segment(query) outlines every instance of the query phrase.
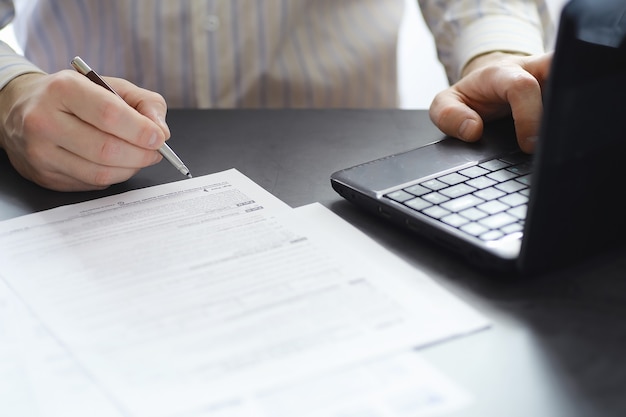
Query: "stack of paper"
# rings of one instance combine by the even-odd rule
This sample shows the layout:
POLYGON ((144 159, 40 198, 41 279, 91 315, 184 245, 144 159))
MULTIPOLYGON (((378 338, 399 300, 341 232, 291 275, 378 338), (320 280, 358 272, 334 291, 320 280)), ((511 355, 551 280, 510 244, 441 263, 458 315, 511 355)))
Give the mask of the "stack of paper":
POLYGON ((468 396, 417 357, 413 348, 483 329, 489 324, 482 316, 319 204, 292 209, 234 169, 223 172, 33 214, 0 223, 0 402, 0 416, 129 416, 133 417, 220 416, 406 416, 429 415, 466 404, 468 396))

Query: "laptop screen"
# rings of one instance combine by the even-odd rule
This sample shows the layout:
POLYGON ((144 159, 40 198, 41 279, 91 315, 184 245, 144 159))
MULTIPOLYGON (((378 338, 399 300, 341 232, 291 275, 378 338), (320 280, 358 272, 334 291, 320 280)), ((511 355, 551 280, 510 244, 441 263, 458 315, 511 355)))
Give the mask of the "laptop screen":
POLYGON ((623 234, 626 230, 626 221, 620 203, 626 175, 623 170, 624 158, 626 154, 626 63, 626 3, 622 0, 573 0, 563 9, 556 49, 547 90, 543 123, 533 176, 533 186, 520 262, 528 269, 543 269, 548 266, 569 263, 576 258, 602 252, 621 243, 623 234))

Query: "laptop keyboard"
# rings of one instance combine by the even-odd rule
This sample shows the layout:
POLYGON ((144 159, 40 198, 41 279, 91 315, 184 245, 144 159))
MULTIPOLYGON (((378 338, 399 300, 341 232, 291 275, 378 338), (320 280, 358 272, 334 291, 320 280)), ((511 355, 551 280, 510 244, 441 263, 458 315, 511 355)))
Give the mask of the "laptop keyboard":
POLYGON ((530 184, 531 160, 529 156, 520 152, 502 158, 485 161, 476 165, 462 168, 457 171, 424 180, 399 190, 389 193, 384 196, 405 206, 456 228, 470 235, 485 241, 499 240, 511 236, 521 238, 526 215, 530 184))

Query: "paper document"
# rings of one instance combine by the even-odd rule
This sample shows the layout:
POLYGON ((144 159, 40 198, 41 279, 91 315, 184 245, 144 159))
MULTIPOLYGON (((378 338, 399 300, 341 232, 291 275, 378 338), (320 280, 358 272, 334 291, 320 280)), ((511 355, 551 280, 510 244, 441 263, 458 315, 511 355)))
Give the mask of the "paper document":
MULTIPOLYGON (((240 416, 269 417, 342 417, 348 415, 355 417, 409 417, 437 415, 464 407, 471 402, 471 397, 421 359, 414 350, 401 353, 333 370, 289 383, 282 386, 259 390, 231 399, 230 417, 234 416, 233 409, 238 408, 240 416)), ((0 279, 0 416, 17 417, 124 417, 73 359, 45 329, 25 311, 25 307, 5 286, 0 279)), ((220 416, 216 413, 205 413, 211 417, 220 416)))
POLYGON ((186 416, 294 416, 293 410, 280 414, 274 406, 284 397, 275 395, 272 407, 260 400, 272 393, 367 363, 406 353, 408 349, 485 328, 489 324, 482 316, 318 205, 293 210, 234 169, 225 172, 134 191, 0 222, 0 277, 13 293, 120 415, 133 417, 186 416))

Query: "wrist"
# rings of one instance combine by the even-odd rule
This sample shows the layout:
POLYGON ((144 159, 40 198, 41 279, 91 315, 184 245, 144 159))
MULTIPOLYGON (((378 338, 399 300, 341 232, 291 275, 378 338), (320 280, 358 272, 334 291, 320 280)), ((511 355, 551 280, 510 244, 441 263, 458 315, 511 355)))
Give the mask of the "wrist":
POLYGON ((512 57, 519 57, 528 56, 528 54, 520 53, 516 52, 498 51, 493 51, 478 55, 469 60, 467 64, 463 68, 461 74, 461 78, 466 76, 475 70, 486 66, 494 64, 498 62, 503 61, 512 57))
POLYGON ((4 85, 0 91, 0 148, 6 149, 6 140, 11 134, 13 122, 11 119, 14 109, 20 98, 25 96, 25 92, 26 86, 30 84, 31 80, 45 75, 41 73, 32 72, 26 73, 17 76, 4 85))

